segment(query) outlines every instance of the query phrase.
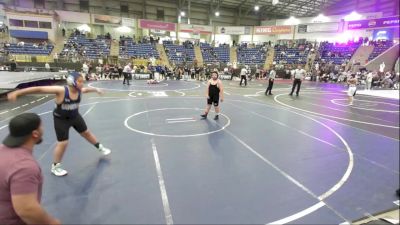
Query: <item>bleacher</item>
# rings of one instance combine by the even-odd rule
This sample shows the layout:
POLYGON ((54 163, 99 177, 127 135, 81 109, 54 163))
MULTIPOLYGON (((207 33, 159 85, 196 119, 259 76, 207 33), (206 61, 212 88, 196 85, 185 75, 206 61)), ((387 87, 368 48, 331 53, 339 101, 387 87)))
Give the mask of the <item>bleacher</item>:
POLYGON ((104 56, 108 56, 110 53, 110 44, 111 46, 110 40, 103 36, 99 36, 95 39, 89 39, 84 35, 80 34, 78 35, 71 35, 66 44, 63 50, 60 54, 60 56, 70 55, 76 53, 80 54, 85 57, 92 59, 100 58, 104 56))
POLYGON ((17 45, 19 44, 9 44, 9 46, 5 46, 5 50, 7 50, 10 54, 29 55, 49 55, 52 51, 54 47, 53 45, 49 44, 43 45, 35 44, 35 47, 33 43, 24 43, 24 45, 22 46, 17 45))
POLYGON ((169 41, 164 41, 163 44, 168 57, 171 63, 175 64, 179 64, 185 62, 193 62, 195 58, 195 54, 194 49, 193 47, 186 47, 183 45, 176 45, 169 41))
POLYGON ((243 64, 250 65, 263 64, 265 63, 266 55, 265 51, 263 50, 262 46, 258 45, 253 48, 250 48, 246 46, 239 46, 237 50, 237 54, 238 62, 243 64))
POLYGON ((136 44, 133 40, 132 38, 121 38, 120 41, 120 56, 127 58, 133 57, 136 58, 144 58, 149 59, 147 58, 153 57, 157 59, 159 59, 159 54, 156 48, 156 46, 149 43, 142 43, 136 44))
POLYGON ((221 62, 226 63, 230 61, 229 46, 211 47, 209 43, 200 43, 200 47, 202 54, 204 63, 208 63, 221 62))
POLYGON ((335 45, 334 43, 322 42, 320 45, 319 50, 322 61, 323 60, 326 62, 333 62, 333 64, 340 65, 349 61, 355 52, 361 44, 361 42, 350 42, 342 44, 336 43, 335 45))
POLYGON ((373 60, 375 58, 387 50, 394 45, 393 41, 385 40, 383 41, 379 41, 369 42, 371 43, 369 44, 374 46, 374 48, 373 52, 369 55, 368 60, 369 61, 373 60))
POLYGON ((303 47, 287 48, 283 48, 280 46, 275 46, 274 49, 275 50, 274 61, 280 64, 306 64, 309 51, 309 49, 303 47))

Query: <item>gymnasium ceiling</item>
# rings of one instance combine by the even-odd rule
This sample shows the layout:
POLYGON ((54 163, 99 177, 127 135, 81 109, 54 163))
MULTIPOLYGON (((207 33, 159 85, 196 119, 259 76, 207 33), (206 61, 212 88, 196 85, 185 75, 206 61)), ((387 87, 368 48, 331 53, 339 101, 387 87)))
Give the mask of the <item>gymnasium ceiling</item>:
MULTIPOLYGON (((326 8, 333 5, 337 3, 342 0, 279 0, 279 3, 274 5, 272 4, 272 0, 205 0, 195 1, 191 0, 192 3, 210 5, 215 9, 219 7, 229 8, 234 9, 241 10, 241 16, 252 15, 256 15, 262 18, 286 18, 292 16, 300 17, 317 15, 326 8), (255 4, 261 7, 257 13, 254 9, 255 4)), ((187 5, 189 0, 176 0, 182 3, 187 5)))

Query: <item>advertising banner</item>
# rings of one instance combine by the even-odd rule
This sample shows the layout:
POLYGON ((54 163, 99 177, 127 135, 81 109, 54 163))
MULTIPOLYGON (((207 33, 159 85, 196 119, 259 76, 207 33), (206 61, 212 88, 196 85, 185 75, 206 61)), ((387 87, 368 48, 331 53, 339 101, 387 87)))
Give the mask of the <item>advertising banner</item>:
POLYGON ((348 30, 367 29, 375 29, 389 27, 398 27, 399 25, 399 16, 393 16, 395 17, 390 17, 373 19, 363 20, 353 21, 349 21, 347 27, 348 30))
POLYGON ((121 25, 124 26, 130 27, 134 27, 136 26, 135 21, 135 19, 127 18, 122 18, 121 25))
POLYGON ((176 24, 174 23, 165 22, 149 20, 148 20, 143 19, 139 20, 139 27, 141 28, 158 30, 173 31, 177 30, 176 29, 176 24))
POLYGON ((307 24, 307 31, 308 33, 325 32, 337 32, 339 31, 339 27, 340 23, 334 22, 330 23, 319 23, 307 24))
POLYGON ((184 24, 179 24, 179 31, 182 32, 193 33, 210 34, 213 32, 213 27, 211 26, 202 25, 184 24))
POLYGON ((89 24, 91 20, 90 19, 90 14, 88 13, 84 13, 68 11, 55 10, 55 11, 59 17, 60 20, 66 22, 71 22, 85 24, 89 24))
POLYGON ((267 35, 284 34, 290 34, 292 31, 292 26, 257 26, 256 25, 254 34, 257 35, 267 35))
POLYGON ((97 24, 104 24, 117 25, 121 25, 121 17, 110 16, 106 15, 102 15, 92 14, 92 23, 97 24))
POLYGON ((236 35, 247 35, 251 34, 251 27, 239 26, 218 26, 217 29, 217 33, 219 34, 236 35))

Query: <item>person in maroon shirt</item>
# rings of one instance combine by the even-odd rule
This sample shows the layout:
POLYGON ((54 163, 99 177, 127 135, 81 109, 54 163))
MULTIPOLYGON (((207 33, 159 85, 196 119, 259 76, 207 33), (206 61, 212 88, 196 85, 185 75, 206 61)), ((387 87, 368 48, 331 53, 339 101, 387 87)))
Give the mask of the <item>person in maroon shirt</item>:
POLYGON ((48 214, 40 204, 42 192, 43 179, 40 166, 33 156, 33 149, 35 145, 41 143, 43 134, 43 129, 40 117, 36 114, 32 113, 23 113, 10 120, 9 127, 9 135, 3 141, 3 145, 0 145, 0 224, 50 224, 58 225, 62 222, 48 214))

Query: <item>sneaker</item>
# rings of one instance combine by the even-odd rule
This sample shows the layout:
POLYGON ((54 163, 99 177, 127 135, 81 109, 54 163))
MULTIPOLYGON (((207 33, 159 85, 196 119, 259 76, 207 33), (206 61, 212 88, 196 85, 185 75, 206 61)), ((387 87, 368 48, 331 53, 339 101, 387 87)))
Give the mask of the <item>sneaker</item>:
POLYGON ((214 120, 218 120, 219 118, 219 116, 217 115, 215 115, 214 120))
POLYGON ((111 152, 111 150, 107 148, 106 148, 101 144, 100 143, 98 150, 104 155, 109 155, 111 152))
POLYGON ((68 172, 62 168, 62 167, 61 163, 55 163, 57 164, 52 164, 51 169, 51 173, 55 175, 56 176, 64 176, 68 174, 68 172))
POLYGON ((207 118, 207 114, 204 114, 200 115, 203 119, 206 119, 207 118))

